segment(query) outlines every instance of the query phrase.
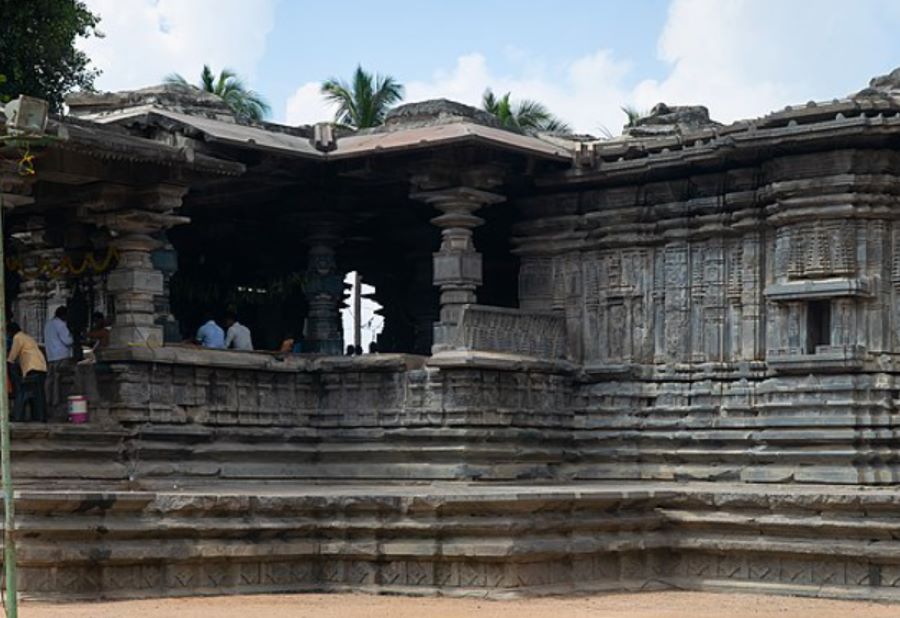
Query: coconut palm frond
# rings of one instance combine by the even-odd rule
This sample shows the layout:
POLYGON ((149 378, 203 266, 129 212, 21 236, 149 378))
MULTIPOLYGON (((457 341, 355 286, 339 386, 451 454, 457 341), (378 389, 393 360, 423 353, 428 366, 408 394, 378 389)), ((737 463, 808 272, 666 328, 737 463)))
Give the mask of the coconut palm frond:
POLYGON ((392 77, 369 73, 358 65, 349 83, 336 78, 331 78, 322 83, 320 91, 327 101, 336 105, 335 122, 358 129, 373 127, 382 124, 390 108, 402 99, 404 91, 403 86, 392 77))
POLYGON ((236 116, 254 121, 261 121, 270 113, 271 108, 264 98, 258 93, 248 88, 243 80, 231 69, 223 69, 217 76, 209 66, 204 64, 201 72, 199 84, 195 86, 191 84, 181 74, 173 73, 164 78, 164 84, 186 87, 192 87, 219 96, 236 116))

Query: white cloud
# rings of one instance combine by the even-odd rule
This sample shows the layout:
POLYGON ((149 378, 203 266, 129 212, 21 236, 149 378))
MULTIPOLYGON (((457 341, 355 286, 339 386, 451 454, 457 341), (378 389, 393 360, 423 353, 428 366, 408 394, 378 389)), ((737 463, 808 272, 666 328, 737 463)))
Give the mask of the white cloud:
POLYGON ((629 64, 615 59, 609 50, 600 50, 594 54, 581 58, 562 68, 555 80, 541 60, 526 58, 520 76, 493 75, 485 58, 479 54, 470 54, 459 58, 453 70, 449 72, 438 72, 431 81, 407 84, 407 99, 412 101, 433 98, 444 97, 479 106, 484 91, 489 87, 497 94, 511 92, 514 98, 528 98, 540 101, 557 115, 579 130, 597 133, 604 118, 613 118, 618 111, 618 106, 626 95, 620 83, 629 70, 629 64))
POLYGON ((873 74, 887 71, 892 67, 884 64, 887 50, 893 47, 890 37, 900 23, 898 4, 889 0, 862 0, 848 12, 846 4, 837 0, 818 0, 813 8, 808 3, 779 0, 675 0, 670 7, 668 19, 658 42, 658 56, 670 66, 669 74, 661 80, 644 80, 634 90, 632 99, 639 108, 648 108, 660 101, 678 104, 705 104, 713 117, 722 121, 759 116, 786 105, 842 96, 862 88, 873 74))
POLYGON ((257 65, 265 50, 266 39, 273 26, 275 0, 255 0, 251 3, 240 0, 87 0, 88 8, 102 18, 98 29, 107 36, 80 41, 79 45, 103 72, 95 85, 102 90, 132 89, 160 83, 167 74, 178 72, 193 82, 197 79, 203 64, 210 64, 215 71, 228 67, 252 81, 257 65))
POLYGON ((286 104, 285 123, 293 126, 333 120, 335 116, 336 106, 325 101, 320 92, 320 82, 307 82, 296 90, 289 98, 286 104))
MULTIPOLYGON (((557 66, 550 66, 532 50, 507 47, 503 57, 517 66, 514 74, 497 74, 482 53, 461 55, 452 68, 438 69, 429 80, 406 83, 407 101, 444 97, 478 106, 483 90, 489 86, 497 93, 512 92, 514 98, 538 99, 579 131, 597 133, 605 126, 617 134, 625 120, 619 106, 629 103, 646 110, 662 100, 671 105, 705 104, 715 119, 728 122, 741 118, 759 116, 784 106, 846 95, 863 87, 871 76, 892 70, 890 58, 900 52, 894 34, 900 24, 900 4, 893 0, 858 0, 851 11, 844 0, 818 0, 813 10, 807 2, 780 0, 673 0, 656 51, 666 70, 661 78, 638 81, 631 62, 607 48, 557 66)), ((292 124, 328 119, 332 116, 319 97, 317 84, 303 84, 288 101, 286 119, 292 124)))

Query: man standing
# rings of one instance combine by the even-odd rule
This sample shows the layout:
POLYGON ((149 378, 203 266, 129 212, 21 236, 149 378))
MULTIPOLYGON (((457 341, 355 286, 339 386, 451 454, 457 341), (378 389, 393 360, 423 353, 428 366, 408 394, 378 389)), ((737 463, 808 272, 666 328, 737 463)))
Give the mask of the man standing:
POLYGON ((216 323, 211 314, 207 314, 205 323, 198 329, 195 341, 205 348, 218 349, 225 349, 225 335, 223 329, 216 323))
POLYGON ((253 349, 252 338, 250 329, 238 322, 236 314, 230 311, 225 315, 225 324, 227 328, 227 332, 225 340, 225 347, 237 350, 252 351, 253 349))
POLYGON ((30 389, 32 393, 32 420, 36 422, 46 422, 45 387, 48 366, 43 354, 34 339, 22 331, 17 323, 11 322, 8 326, 8 332, 12 339, 12 344, 9 351, 7 362, 11 364, 18 362, 17 374, 13 381, 16 385, 14 405, 12 415, 12 421, 25 421, 24 411, 27 394, 26 389, 30 389))
POLYGON ((60 394, 60 368, 73 356, 73 347, 74 341, 67 325, 67 306, 57 307, 53 318, 47 322, 44 331, 44 344, 48 363, 47 386, 47 397, 51 409, 59 405, 61 399, 60 394))

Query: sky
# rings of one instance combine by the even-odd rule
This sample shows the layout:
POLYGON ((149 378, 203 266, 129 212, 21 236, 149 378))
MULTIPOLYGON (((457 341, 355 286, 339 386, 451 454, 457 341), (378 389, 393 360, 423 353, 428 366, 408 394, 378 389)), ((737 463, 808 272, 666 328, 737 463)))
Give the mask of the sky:
POLYGON ((485 89, 540 101, 582 133, 620 132, 625 119, 620 107, 627 104, 646 111, 661 100, 670 105, 706 104, 713 118, 723 122, 760 116, 788 105, 843 96, 863 88, 870 78, 900 66, 900 3, 896 0, 573 0, 542 1, 534 0, 379 0, 85 0, 90 9, 100 15, 103 37, 79 42, 103 73, 95 86, 109 92, 156 84, 173 71, 196 80, 204 63, 234 69, 271 104, 273 121, 295 125, 331 119, 333 112, 319 94, 319 84, 328 77, 348 78, 358 64, 371 71, 391 75, 405 86, 407 102, 442 97, 477 105, 485 89))

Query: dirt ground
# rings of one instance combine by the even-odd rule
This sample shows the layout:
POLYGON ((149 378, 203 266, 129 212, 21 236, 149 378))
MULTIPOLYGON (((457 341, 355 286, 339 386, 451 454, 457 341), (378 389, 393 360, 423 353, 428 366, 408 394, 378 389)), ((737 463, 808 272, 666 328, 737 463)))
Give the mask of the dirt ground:
POLYGON ((419 598, 344 594, 322 595, 284 595, 196 598, 67 604, 22 603, 19 612, 20 618, 333 618, 466 618, 722 618, 897 618, 900 614, 900 606, 846 601, 751 595, 680 592, 648 592, 639 594, 624 594, 571 598, 545 598, 503 601, 462 598, 419 598))

